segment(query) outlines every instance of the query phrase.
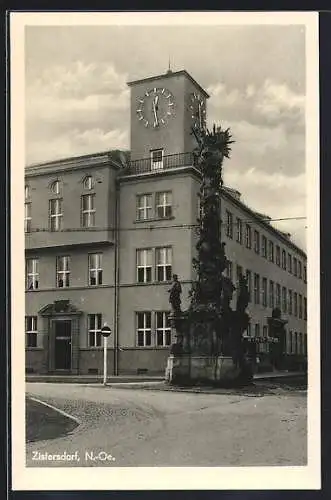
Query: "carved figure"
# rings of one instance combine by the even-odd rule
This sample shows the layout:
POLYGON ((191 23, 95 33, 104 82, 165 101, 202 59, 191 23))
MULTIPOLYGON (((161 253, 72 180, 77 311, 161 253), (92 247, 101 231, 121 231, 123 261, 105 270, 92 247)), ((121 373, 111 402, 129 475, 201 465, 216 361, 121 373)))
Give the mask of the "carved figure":
POLYGON ((168 290, 169 296, 169 303, 171 304, 173 312, 180 312, 181 310, 181 298, 180 296, 182 292, 182 288, 180 283, 178 280, 178 275, 174 273, 173 278, 173 283, 171 289, 168 290))

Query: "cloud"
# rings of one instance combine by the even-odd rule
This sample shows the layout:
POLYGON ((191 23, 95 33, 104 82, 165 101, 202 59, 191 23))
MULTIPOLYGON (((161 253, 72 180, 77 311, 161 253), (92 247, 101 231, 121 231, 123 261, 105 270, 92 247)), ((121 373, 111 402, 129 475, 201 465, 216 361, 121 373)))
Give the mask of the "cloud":
POLYGON ((262 125, 266 127, 274 127, 280 125, 284 126, 288 131, 298 130, 302 130, 304 126, 305 96, 301 93, 294 92, 288 85, 268 79, 267 78, 261 86, 257 86, 252 83, 247 83, 246 87, 242 88, 230 88, 223 83, 216 83, 209 85, 207 90, 210 95, 210 99, 208 103, 209 111, 212 117, 216 115, 221 116, 226 120, 233 120, 237 121, 244 119, 255 125, 262 125))
POLYGON ((27 153, 27 164, 40 162, 46 159, 58 159, 110 150, 111 149, 127 149, 129 140, 128 133, 120 130, 112 130, 107 133, 100 129, 91 129, 82 132, 75 128, 68 133, 54 137, 52 141, 48 142, 44 140, 36 140, 30 144, 27 153))
POLYGON ((129 109, 129 90, 126 85, 126 75, 118 73, 111 64, 85 64, 79 61, 64 66, 58 65, 50 65, 44 69, 38 78, 29 78, 26 90, 26 117, 27 161, 44 161, 60 155, 89 153, 95 152, 98 145, 104 149, 112 147, 128 147, 129 109), (114 143, 113 137, 118 138, 118 144, 114 143), (57 149, 61 144, 63 149, 57 149), (71 147, 68 140, 72 140, 71 147), (93 150, 88 150, 89 145, 93 150), (46 153, 46 157, 41 156, 46 153))

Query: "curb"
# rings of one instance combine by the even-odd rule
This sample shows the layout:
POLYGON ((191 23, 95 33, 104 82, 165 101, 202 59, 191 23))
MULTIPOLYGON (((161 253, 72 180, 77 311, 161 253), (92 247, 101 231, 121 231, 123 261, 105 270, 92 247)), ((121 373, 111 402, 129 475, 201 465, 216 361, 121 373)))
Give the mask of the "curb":
POLYGON ((81 425, 82 422, 77 418, 58 408, 37 398, 27 395, 27 398, 32 401, 36 402, 49 408, 70 419, 74 421, 79 425, 81 425))

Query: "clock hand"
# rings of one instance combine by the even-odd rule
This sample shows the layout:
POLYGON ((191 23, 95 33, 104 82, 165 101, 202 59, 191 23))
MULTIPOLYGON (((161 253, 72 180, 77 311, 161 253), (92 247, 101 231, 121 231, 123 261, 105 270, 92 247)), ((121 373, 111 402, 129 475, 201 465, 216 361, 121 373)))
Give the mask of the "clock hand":
POLYGON ((156 96, 153 101, 153 110, 155 121, 155 126, 158 126, 158 118, 157 114, 158 108, 157 104, 158 102, 158 96, 156 96))

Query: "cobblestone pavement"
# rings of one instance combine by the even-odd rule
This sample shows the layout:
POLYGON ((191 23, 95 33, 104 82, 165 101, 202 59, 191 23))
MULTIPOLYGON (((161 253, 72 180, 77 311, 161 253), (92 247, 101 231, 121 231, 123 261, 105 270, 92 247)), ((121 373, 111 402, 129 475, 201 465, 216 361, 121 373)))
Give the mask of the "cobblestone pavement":
POLYGON ((306 390, 282 391, 270 394, 250 393, 200 394, 117 388, 68 384, 28 383, 26 387, 27 394, 55 406, 80 420, 80 425, 68 435, 50 440, 27 443, 27 466, 80 466, 235 466, 306 465, 307 447, 307 425, 306 390), (60 460, 35 460, 34 457, 65 453, 68 458, 60 460))

